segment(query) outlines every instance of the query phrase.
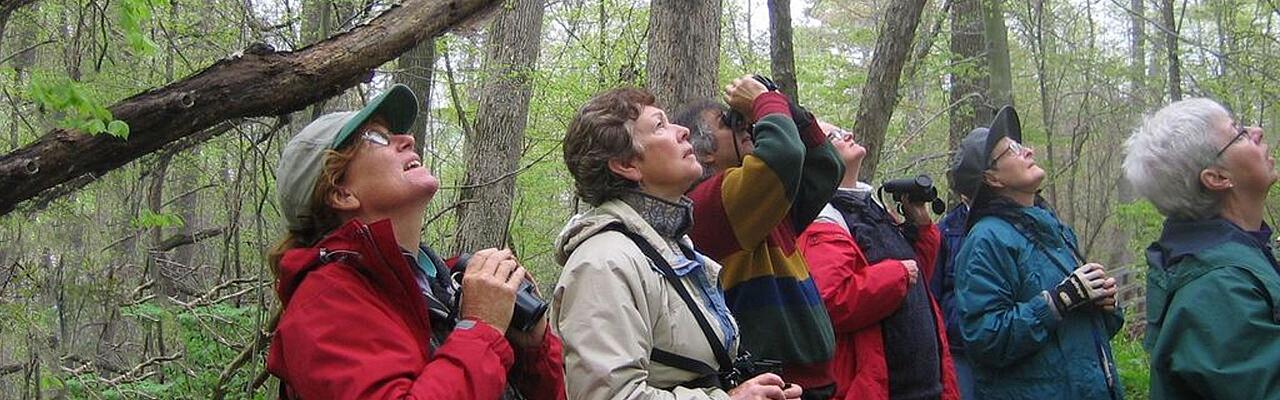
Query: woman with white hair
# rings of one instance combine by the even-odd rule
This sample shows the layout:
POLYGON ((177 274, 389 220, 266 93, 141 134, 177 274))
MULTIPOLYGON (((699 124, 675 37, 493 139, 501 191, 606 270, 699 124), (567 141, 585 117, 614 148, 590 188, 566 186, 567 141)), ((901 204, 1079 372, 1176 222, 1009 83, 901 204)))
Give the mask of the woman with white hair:
POLYGON ((1191 398, 1273 398, 1280 390, 1280 370, 1274 367, 1280 360, 1280 269, 1270 247, 1271 228, 1262 219, 1268 190, 1278 180, 1274 162, 1260 127, 1248 127, 1238 121, 1221 105, 1209 99, 1195 98, 1171 103, 1147 118, 1125 143, 1127 153, 1123 165, 1126 179, 1167 218, 1160 239, 1148 247, 1147 330, 1145 346, 1151 357, 1151 397, 1168 399, 1191 398))

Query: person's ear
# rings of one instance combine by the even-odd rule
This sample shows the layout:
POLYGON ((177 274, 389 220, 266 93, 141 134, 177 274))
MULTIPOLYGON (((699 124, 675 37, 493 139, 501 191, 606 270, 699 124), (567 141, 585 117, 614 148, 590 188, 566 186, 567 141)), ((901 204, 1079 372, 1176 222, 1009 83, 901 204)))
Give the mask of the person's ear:
POLYGON ((1002 189, 1006 185, 997 178, 996 178, 995 174, 990 171, 983 171, 983 177, 984 183, 988 186, 994 189, 1002 189))
POLYGON ((1216 192, 1228 190, 1234 187, 1234 183, 1231 180, 1230 173, 1217 168, 1211 167, 1201 170, 1199 177, 1201 183, 1207 190, 1216 192))
POLYGON ((638 183, 642 181, 643 174, 633 160, 626 160, 626 161, 615 158, 608 161, 608 167, 611 172, 628 180, 638 183))
POLYGON ((329 193, 326 199, 327 204, 332 208, 339 211, 352 211, 358 209, 360 206, 360 202, 357 196, 349 190, 343 187, 339 186, 329 193))

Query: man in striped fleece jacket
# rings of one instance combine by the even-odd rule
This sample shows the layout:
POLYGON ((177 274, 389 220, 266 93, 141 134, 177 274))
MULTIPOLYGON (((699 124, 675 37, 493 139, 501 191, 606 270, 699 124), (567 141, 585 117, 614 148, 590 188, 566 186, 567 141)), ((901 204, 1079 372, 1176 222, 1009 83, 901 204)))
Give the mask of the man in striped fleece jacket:
POLYGON ((803 256, 796 250, 796 239, 832 197, 845 168, 811 114, 748 75, 726 87, 726 102, 753 123, 751 135, 728 126, 722 107, 690 107, 682 116, 695 116, 689 123, 704 136, 701 146, 694 139, 700 161, 715 172, 687 193, 694 203, 694 221, 691 236, 697 247, 722 264, 721 281, 729 308, 739 322, 743 347, 757 357, 782 361, 782 376, 787 382, 802 385, 806 398, 827 398, 835 387, 828 370, 834 347, 832 326, 803 256))

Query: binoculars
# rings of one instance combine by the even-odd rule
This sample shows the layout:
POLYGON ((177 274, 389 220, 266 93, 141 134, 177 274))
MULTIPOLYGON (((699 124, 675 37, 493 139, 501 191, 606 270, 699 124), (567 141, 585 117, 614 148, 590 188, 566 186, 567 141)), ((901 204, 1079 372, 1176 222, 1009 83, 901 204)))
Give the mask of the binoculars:
POLYGON ((904 178, 891 180, 883 182, 880 189, 891 194, 894 201, 901 203, 919 203, 926 202, 931 203, 932 211, 936 214, 943 214, 946 209, 945 202, 938 197, 938 193, 931 178, 926 174, 922 174, 913 178, 904 178))
MULTIPOLYGON (((526 332, 531 330, 548 310, 548 304, 534 293, 534 285, 525 279, 516 292, 514 307, 511 320, 508 326, 526 332)), ((457 259, 451 277, 460 296, 462 293, 462 278, 472 253, 462 253, 457 259)), ((459 307, 461 302, 455 302, 459 307)))

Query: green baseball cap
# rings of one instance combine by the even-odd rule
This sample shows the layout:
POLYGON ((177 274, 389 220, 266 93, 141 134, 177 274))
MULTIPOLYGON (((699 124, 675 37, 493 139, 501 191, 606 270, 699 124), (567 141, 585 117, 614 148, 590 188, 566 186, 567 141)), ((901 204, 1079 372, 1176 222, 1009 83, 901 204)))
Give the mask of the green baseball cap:
POLYGON ((416 117, 418 105, 416 97, 407 86, 396 84, 389 90, 376 97, 359 111, 336 112, 321 116, 306 126, 285 145, 276 170, 276 189, 281 211, 286 220, 287 228, 292 231, 302 230, 310 225, 311 196, 323 167, 325 151, 338 148, 350 138, 352 134, 372 116, 379 115, 388 121, 391 132, 401 135, 410 130, 416 117))

